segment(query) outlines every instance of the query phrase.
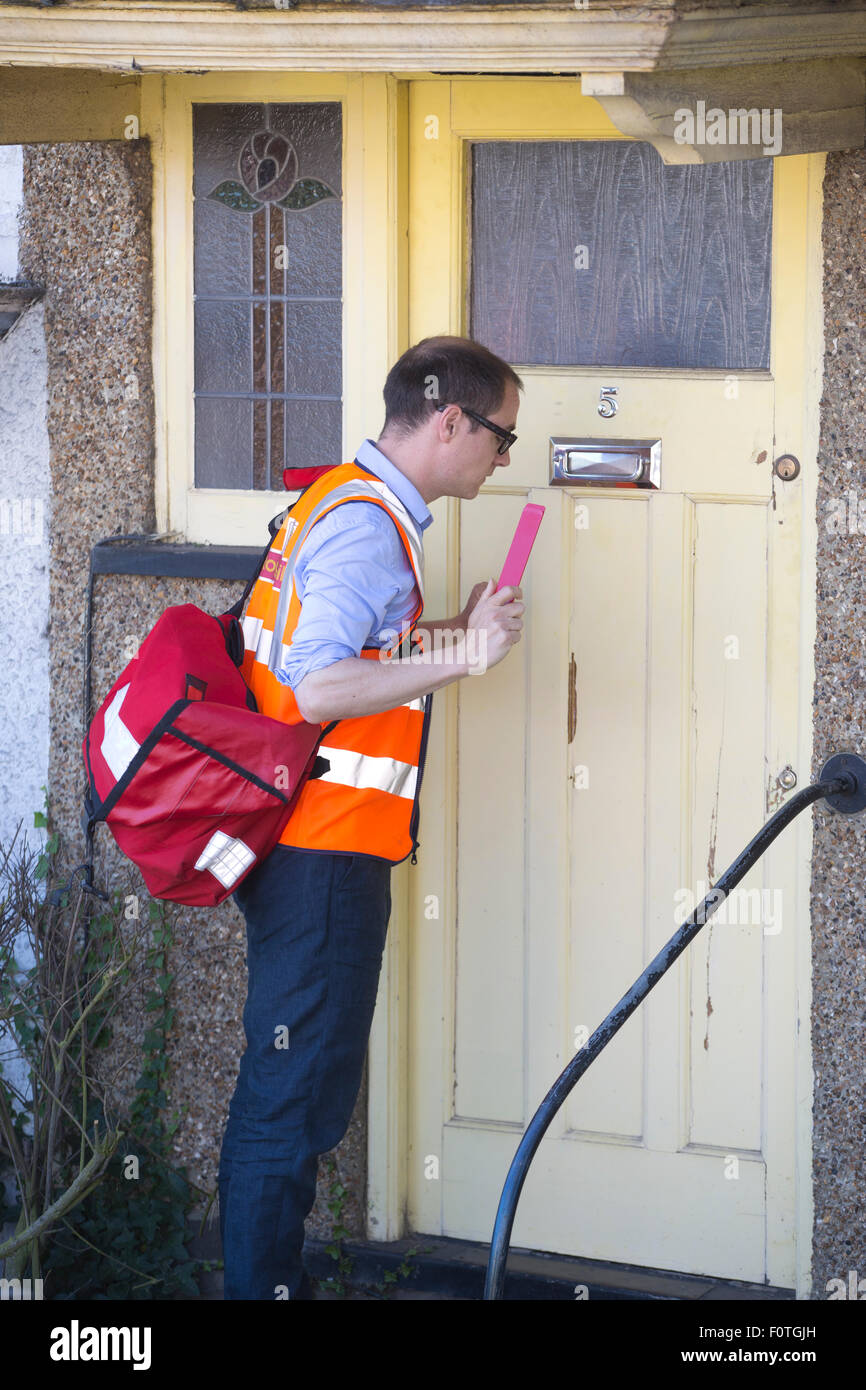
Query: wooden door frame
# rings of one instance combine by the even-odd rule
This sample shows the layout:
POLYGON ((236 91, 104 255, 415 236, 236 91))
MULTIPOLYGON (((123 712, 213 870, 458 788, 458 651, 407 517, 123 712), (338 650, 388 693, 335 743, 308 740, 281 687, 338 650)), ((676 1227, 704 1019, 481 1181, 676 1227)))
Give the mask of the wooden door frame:
POLYGON ((281 103, 330 101, 341 104, 343 126, 343 435, 345 448, 355 449, 381 416, 381 386, 405 339, 406 248, 398 230, 406 222, 397 205, 406 180, 399 174, 398 136, 405 123, 398 114, 407 94, 393 76, 376 73, 219 73, 146 75, 142 79, 141 134, 151 140, 153 171, 153 371, 155 406, 155 496, 157 524, 161 531, 177 530, 192 542, 261 545, 268 520, 285 505, 282 491, 194 487, 194 313, 193 290, 192 108, 197 103, 281 103), (370 285, 382 285, 382 294, 370 294, 370 285))

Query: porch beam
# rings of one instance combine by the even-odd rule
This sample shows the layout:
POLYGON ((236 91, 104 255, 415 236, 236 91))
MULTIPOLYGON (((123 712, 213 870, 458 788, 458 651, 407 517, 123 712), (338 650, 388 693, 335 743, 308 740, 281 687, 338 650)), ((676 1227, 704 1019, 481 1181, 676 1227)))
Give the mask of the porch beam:
POLYGON ((526 72, 634 71, 738 65, 759 56, 769 62, 866 54, 866 10, 861 6, 842 11, 828 0, 805 10, 801 4, 767 1, 743 7, 709 0, 698 8, 681 0, 608 0, 604 5, 560 3, 543 6, 404 9, 317 5, 310 9, 248 0, 244 10, 231 3, 174 3, 137 0, 123 4, 103 3, 34 8, 30 5, 3 5, 0 29, 0 64, 87 68, 128 72, 302 70, 519 73, 526 72))
POLYGON ((581 80, 584 94, 594 96, 618 130, 627 136, 653 144, 666 164, 707 163, 857 148, 863 148, 866 131, 866 66, 860 57, 828 60, 742 65, 737 67, 621 74, 618 91, 612 92, 612 74, 584 75, 581 80), (714 144, 708 141, 724 130, 728 137, 714 144), (762 119, 732 114, 752 111, 762 119), (758 126, 762 132, 760 141, 753 138, 758 126))

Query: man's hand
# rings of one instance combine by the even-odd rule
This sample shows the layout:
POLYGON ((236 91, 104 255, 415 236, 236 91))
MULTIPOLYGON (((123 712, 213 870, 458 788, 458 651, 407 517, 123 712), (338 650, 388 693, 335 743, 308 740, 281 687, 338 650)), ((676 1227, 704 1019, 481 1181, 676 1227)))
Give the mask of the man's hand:
POLYGON ((490 581, 482 581, 474 586, 472 590, 466 605, 460 614, 458 620, 465 630, 467 628, 469 618, 477 603, 486 589, 490 581))
POLYGON ((492 579, 485 584, 468 620, 467 631, 474 629, 486 632, 486 661, 489 668, 502 660, 514 644, 520 640, 525 606, 522 601, 522 588, 515 586, 506 586, 497 592, 495 588, 496 581, 492 579))
POLYGON ((487 588, 490 581, 482 581, 474 586, 465 607, 456 617, 437 620, 422 621, 418 626, 417 632, 432 634, 430 646, 432 650, 432 635, 437 629, 458 630, 466 631, 468 627, 468 621, 480 598, 487 588))

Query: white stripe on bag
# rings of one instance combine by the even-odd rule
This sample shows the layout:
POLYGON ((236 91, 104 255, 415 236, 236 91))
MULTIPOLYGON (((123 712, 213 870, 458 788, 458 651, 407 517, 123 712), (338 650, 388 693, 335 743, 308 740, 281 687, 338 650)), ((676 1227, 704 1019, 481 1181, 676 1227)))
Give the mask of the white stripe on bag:
POLYGON ((115 780, 119 780, 139 749, 140 745, 120 718, 120 710, 130 687, 128 683, 116 693, 104 716, 104 734, 100 747, 103 758, 111 770, 115 780))

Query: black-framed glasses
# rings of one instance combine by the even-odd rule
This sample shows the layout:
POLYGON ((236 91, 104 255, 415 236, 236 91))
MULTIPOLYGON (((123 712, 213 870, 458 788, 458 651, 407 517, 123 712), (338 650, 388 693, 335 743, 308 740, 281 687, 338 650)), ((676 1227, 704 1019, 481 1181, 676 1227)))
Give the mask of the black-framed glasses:
MULTIPOLYGON (((517 435, 506 430, 465 406, 459 405, 458 408, 471 418, 499 436, 503 440, 496 452, 501 455, 505 453, 513 446, 517 439, 517 435)), ((448 407, 444 404, 436 407, 439 413, 448 407)))

